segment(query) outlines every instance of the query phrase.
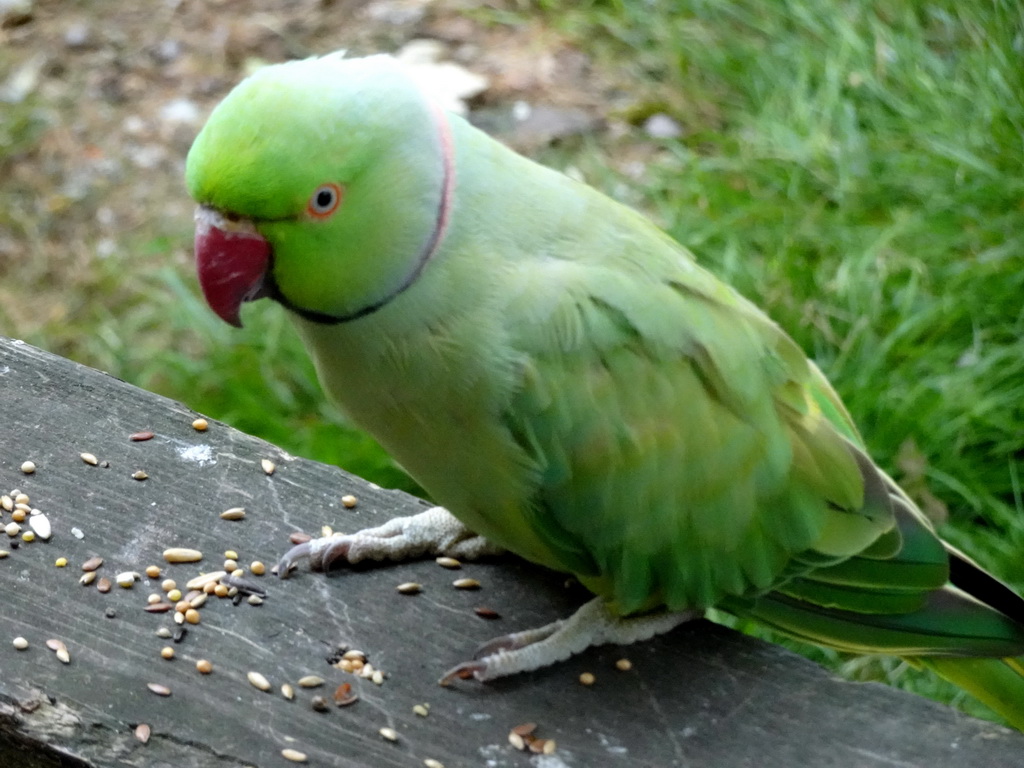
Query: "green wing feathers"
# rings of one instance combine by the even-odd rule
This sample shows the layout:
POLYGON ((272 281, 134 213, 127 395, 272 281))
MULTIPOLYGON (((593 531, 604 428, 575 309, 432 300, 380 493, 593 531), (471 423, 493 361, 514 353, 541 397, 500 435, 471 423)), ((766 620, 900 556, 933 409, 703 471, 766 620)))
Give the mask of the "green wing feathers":
POLYGON ((912 500, 867 457, 852 419, 823 375, 779 328, 746 301, 689 264, 666 280, 649 273, 628 276, 554 261, 545 275, 533 274, 521 291, 537 300, 513 342, 525 353, 523 383, 505 417, 514 436, 541 468, 540 488, 529 513, 531 523, 565 566, 624 614, 666 606, 673 610, 716 605, 803 640, 851 652, 896 654, 919 661, 982 699, 1019 727, 1024 721, 1024 679, 1015 657, 1024 654, 1024 601, 942 542, 912 500))

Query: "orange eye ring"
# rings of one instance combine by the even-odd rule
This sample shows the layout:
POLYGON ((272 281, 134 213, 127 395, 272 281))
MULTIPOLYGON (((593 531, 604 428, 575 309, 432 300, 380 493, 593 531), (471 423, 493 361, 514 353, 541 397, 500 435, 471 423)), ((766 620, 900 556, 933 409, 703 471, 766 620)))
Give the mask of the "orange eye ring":
POLYGON ((343 189, 336 183, 326 183, 319 186, 313 193, 307 203, 306 212, 309 217, 316 220, 325 220, 335 213, 340 206, 343 195, 343 189))

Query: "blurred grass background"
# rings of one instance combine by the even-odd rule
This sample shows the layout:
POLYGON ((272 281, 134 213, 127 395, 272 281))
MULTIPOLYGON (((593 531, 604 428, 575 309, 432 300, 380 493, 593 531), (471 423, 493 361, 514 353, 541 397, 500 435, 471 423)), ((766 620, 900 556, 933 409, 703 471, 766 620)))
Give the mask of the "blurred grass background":
MULTIPOLYGON (((580 172, 589 183, 648 213, 716 272, 768 310, 824 369, 848 404, 877 460, 906 485, 952 541, 1020 589, 1024 587, 1024 302, 1024 9, 1010 0, 856 2, 851 0, 615 1, 525 0, 503 4, 458 4, 458 12, 482 28, 539 24, 568 40, 636 91, 616 105, 613 117, 628 130, 598 132, 538 151, 541 161, 580 172), (681 128, 679 137, 654 139, 639 129, 647 116, 665 113, 681 128)), ((324 403, 310 365, 279 309, 264 302, 246 310, 243 332, 222 325, 202 304, 188 258, 190 232, 183 216, 152 216, 117 234, 118 248, 98 259, 96 239, 69 237, 89 229, 72 207, 33 204, 24 179, 7 174, 1 187, 0 231, 25 250, 1 262, 0 330, 171 397, 302 455, 336 463, 382 485, 416 489, 370 439, 353 431, 324 403), (47 294, 59 291, 61 311, 47 311, 47 294)), ((49 127, 37 101, 30 99, 0 113, 0 170, 41 150, 49 127)), ((891 660, 853 660, 816 653, 851 677, 889 680, 940 698, 964 703, 956 692, 891 660)))

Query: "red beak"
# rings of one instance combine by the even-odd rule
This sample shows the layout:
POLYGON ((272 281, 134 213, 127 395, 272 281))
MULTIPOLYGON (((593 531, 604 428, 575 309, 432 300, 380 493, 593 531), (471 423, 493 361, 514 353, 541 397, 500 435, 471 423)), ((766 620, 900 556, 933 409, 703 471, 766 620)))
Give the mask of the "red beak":
POLYGON ((240 309, 243 302, 260 298, 270 261, 271 249, 269 244, 256 230, 253 224, 247 220, 231 221, 212 208, 201 206, 196 210, 195 251, 199 281, 207 303, 216 314, 231 325, 241 328, 240 309))

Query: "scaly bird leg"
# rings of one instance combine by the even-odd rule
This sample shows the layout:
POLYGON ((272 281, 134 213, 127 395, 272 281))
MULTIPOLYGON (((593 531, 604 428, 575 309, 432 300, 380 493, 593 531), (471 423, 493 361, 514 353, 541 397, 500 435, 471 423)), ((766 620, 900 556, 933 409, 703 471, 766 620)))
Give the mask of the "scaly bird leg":
POLYGON ((277 565, 277 575, 285 579, 301 559, 308 557, 312 570, 327 571, 337 564, 353 564, 365 559, 378 560, 401 560, 429 553, 467 559, 474 559, 487 554, 497 554, 504 551, 470 531, 462 523, 443 507, 435 506, 419 514, 392 519, 380 526, 363 530, 352 534, 339 534, 320 538, 295 546, 284 555, 277 565))
POLYGON ((474 678, 483 681, 541 668, 566 659, 594 645, 611 644, 628 645, 664 633, 685 622, 701 617, 703 613, 698 611, 670 612, 665 611, 627 618, 614 615, 603 598, 596 597, 580 607, 569 619, 559 620, 545 626, 496 638, 480 647, 474 656, 474 660, 462 663, 447 672, 439 682, 446 686, 456 679, 474 678))

